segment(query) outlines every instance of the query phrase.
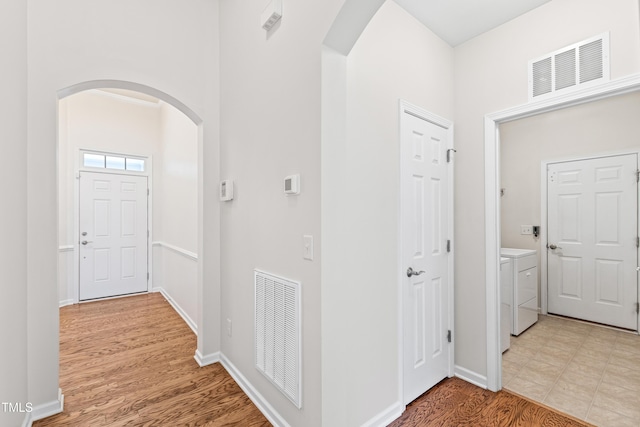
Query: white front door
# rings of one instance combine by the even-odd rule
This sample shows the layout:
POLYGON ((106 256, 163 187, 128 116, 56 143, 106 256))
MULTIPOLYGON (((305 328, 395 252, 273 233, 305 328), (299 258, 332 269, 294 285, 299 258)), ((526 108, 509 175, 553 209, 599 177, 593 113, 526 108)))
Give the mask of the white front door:
POLYGON ((79 300, 85 300, 147 291, 147 242, 148 238, 147 217, 147 177, 89 172, 80 172, 80 211, 79 215, 80 235, 79 255, 80 277, 79 300))
POLYGON ((448 230, 450 218, 448 193, 449 183, 447 152, 450 143, 449 130, 425 119, 429 114, 403 108, 401 110, 401 183, 402 261, 403 327, 403 365, 404 403, 408 404, 450 374, 451 345, 448 339, 449 321, 449 301, 450 295, 448 230))
POLYGON ((548 164, 547 178, 548 186, 548 247, 547 252, 548 274, 548 312, 633 330, 637 330, 637 315, 638 289, 636 268, 637 264, 637 221, 638 198, 637 175, 638 163, 636 154, 631 154, 548 164))

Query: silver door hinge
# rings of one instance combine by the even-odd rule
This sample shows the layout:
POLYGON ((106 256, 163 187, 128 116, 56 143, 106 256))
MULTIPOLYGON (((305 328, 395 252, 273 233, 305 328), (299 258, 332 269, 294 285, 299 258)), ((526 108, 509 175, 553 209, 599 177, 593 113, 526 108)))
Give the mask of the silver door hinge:
POLYGON ((451 240, 447 240, 447 243, 446 248, 448 253, 451 252, 451 240))
POLYGON ((636 247, 639 248, 640 248, 640 237, 636 237, 636 247))
POLYGON ((457 150, 450 148, 452 149, 447 149, 446 154, 446 159, 447 163, 450 163, 451 161, 451 152, 457 152, 457 150))
POLYGON ((149 197, 150 193, 150 191, 148 188, 147 190, 147 194, 149 197))
POLYGON ((451 330, 448 330, 447 335, 447 340, 450 344, 451 343, 452 337, 451 330))
POLYGON ((639 182, 640 182, 640 169, 636 170, 635 175, 636 173, 636 181, 639 182))
POLYGON ((148 273, 147 271, 147 281, 149 281, 150 275, 149 271, 148 273))
POLYGON ((640 302, 637 302, 636 305, 636 313, 640 313, 640 302))

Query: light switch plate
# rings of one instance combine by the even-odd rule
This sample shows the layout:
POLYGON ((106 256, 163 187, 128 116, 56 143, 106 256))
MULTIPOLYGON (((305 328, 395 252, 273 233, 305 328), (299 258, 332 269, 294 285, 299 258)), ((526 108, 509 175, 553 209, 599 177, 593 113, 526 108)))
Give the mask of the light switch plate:
POLYGON ((304 235, 303 238, 304 249, 304 253, 303 258, 309 260, 313 260, 313 236, 309 235, 304 235))

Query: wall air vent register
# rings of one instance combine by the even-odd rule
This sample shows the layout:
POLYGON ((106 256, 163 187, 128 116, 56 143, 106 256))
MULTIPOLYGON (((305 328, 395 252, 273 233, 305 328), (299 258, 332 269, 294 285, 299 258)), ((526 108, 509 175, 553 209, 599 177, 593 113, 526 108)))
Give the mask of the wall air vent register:
POLYGON ((610 80, 609 33, 605 33, 561 49, 536 59, 529 61, 529 101, 548 98, 606 82, 610 80))
POLYGON ((255 284, 255 358, 256 368, 270 380, 272 384, 286 396, 297 408, 301 408, 301 343, 300 283, 255 270, 254 274, 255 284))

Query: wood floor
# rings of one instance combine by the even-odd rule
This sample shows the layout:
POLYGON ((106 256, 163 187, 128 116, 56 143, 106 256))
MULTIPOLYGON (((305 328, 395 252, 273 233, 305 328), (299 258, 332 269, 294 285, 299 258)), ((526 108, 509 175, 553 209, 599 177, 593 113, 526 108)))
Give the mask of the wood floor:
POLYGON ((410 404, 402 416, 391 424, 390 427, 426 426, 451 427, 458 426, 481 427, 513 426, 524 427, 582 427, 591 425, 503 390, 495 393, 482 389, 457 378, 446 379, 410 404))
MULTIPOLYGON (((199 368, 193 357, 197 342, 194 334, 160 294, 155 293, 64 307, 60 309, 60 385, 65 396, 63 413, 35 422, 33 426, 193 426, 198 425, 221 426, 271 426, 220 364, 199 368)), ((444 381, 419 398, 409 406, 401 418, 392 423, 392 427, 435 426, 532 426, 575 427, 587 425, 507 392, 493 393, 454 378, 444 381)))
POLYGON ((65 396, 63 413, 34 423, 35 426, 166 426, 202 425, 219 426, 271 426, 220 364, 200 368, 193 357, 196 347, 196 337, 182 319, 159 293, 155 293, 64 307, 60 309, 60 385, 65 396))

